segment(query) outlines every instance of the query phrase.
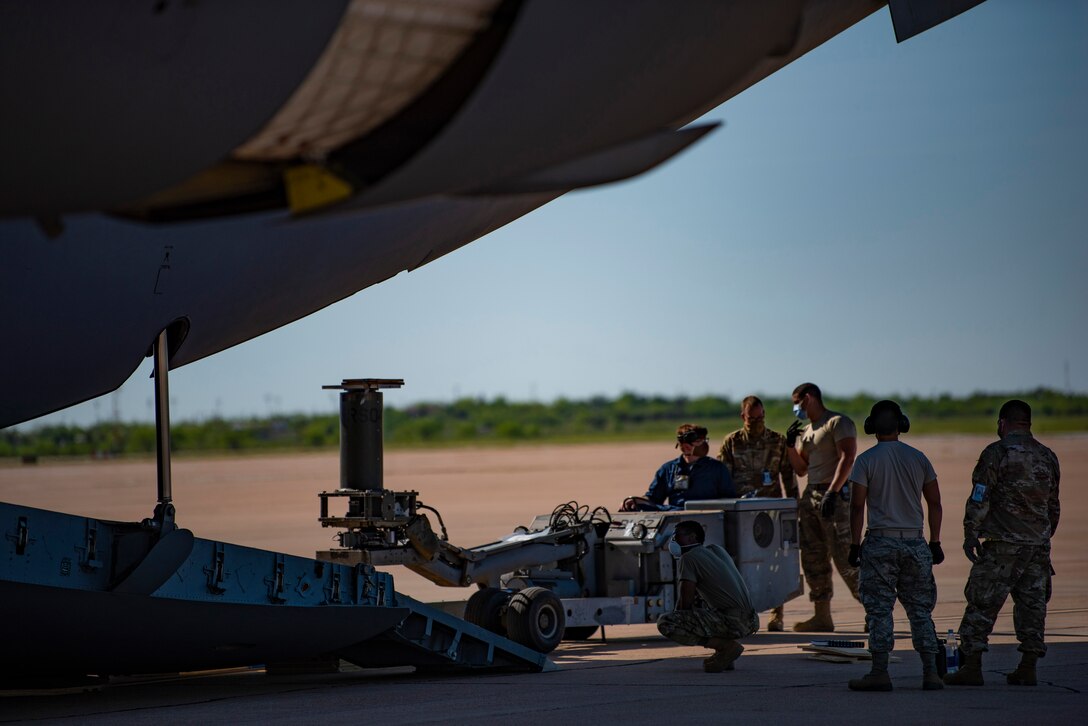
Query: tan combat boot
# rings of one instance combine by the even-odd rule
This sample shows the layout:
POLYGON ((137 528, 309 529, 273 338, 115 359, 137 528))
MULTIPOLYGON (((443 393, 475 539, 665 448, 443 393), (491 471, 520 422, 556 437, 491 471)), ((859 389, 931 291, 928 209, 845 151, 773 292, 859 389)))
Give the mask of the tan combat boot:
POLYGON ((814 603, 815 607, 815 613, 813 617, 808 620, 796 623, 792 629, 797 632, 834 632, 835 628, 831 615, 829 601, 818 601, 814 603))
POLYGON ((893 686, 887 669, 891 654, 887 652, 871 652, 872 666, 870 672, 861 678, 850 680, 848 684, 849 689, 855 691, 893 691, 893 686))
POLYGON ((1036 672, 1036 665, 1038 658, 1038 653, 1022 653, 1021 660, 1016 670, 1007 675, 1007 683, 1011 685, 1017 685, 1036 686, 1038 682, 1036 672))
POLYGON ((868 691, 887 692, 893 690, 893 685, 889 675, 886 671, 881 673, 871 672, 858 679, 851 679, 848 683, 848 689, 856 691, 868 691))
POLYGON ((767 624, 767 631, 772 632, 782 632, 784 629, 784 625, 783 621, 784 617, 784 606, 780 606, 773 609, 771 617, 767 624))
POLYGON ((937 671, 937 653, 919 651, 919 655, 922 663, 923 673, 922 686, 923 690, 942 690, 944 687, 944 683, 937 671))
POLYGON ((942 690, 944 687, 944 683, 936 671, 927 671, 923 673, 922 688, 924 690, 942 690))
POLYGON ((981 667, 982 651, 967 654, 960 650, 959 657, 961 665, 955 673, 946 674, 943 680, 946 685, 961 686, 983 686, 984 682, 981 667))
POLYGON ((715 653, 704 660, 704 672, 715 673, 734 670, 734 663, 744 650, 743 646, 734 640, 728 640, 720 638, 711 638, 706 642, 706 647, 715 649, 715 653))

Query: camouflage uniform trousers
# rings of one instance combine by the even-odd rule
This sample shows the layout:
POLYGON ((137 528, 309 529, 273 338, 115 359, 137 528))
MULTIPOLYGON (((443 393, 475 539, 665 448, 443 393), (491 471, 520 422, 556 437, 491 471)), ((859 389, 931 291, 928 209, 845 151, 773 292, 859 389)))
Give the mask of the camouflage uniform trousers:
POLYGON ((798 517, 802 568, 809 590, 809 596, 811 601, 830 601, 833 594, 831 561, 855 597, 860 599, 858 593, 858 569, 849 565, 848 558, 851 541, 849 500, 839 499, 833 519, 824 519, 820 512, 824 494, 810 485, 805 490, 798 504, 798 517))
POLYGON ((738 610, 722 611, 709 608, 696 608, 689 610, 677 610, 663 615, 657 622, 658 629, 661 634, 673 641, 685 645, 705 645, 708 639, 715 638, 734 640, 751 634, 759 629, 759 617, 755 611, 746 612, 738 610))
POLYGON ((1047 650, 1044 640, 1046 610, 1051 591, 1050 544, 1030 545, 989 540, 984 543, 982 557, 973 565, 964 591, 967 603, 959 631, 962 649, 966 654, 988 650, 988 639, 998 615, 1010 593, 1014 603, 1013 620, 1020 651, 1044 656, 1047 650))
POLYGON ((902 604, 909 619, 914 650, 923 653, 938 653, 938 641, 931 615, 936 603, 936 586, 932 571, 932 554, 926 541, 920 538, 904 539, 869 535, 864 540, 861 557, 859 595, 866 612, 866 621, 869 628, 869 648, 872 653, 894 651, 894 624, 892 611, 897 598, 902 604))

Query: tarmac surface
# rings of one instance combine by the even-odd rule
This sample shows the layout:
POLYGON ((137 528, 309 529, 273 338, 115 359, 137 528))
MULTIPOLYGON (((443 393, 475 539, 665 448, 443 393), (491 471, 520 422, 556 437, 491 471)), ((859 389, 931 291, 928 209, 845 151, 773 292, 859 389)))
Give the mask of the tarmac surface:
MULTIPOLYGON (((743 641, 746 649, 733 672, 706 674, 700 668, 706 649, 674 645, 649 625, 611 627, 587 641, 563 643, 551 656, 558 669, 547 673, 435 677, 402 669, 360 670, 349 666, 334 674, 272 676, 259 669, 110 680, 109 685, 53 691, 0 691, 0 722, 141 724, 185 721, 207 723, 342 723, 377 720, 386 723, 550 723, 580 719, 601 723, 645 723, 686 716, 703 722, 787 720, 799 723, 865 722, 885 723, 1088 724, 1088 514, 1088 435, 1039 437, 1058 454, 1062 468, 1062 523, 1052 545, 1056 575, 1047 624, 1048 656, 1039 662, 1039 687, 1006 686, 1004 675, 1018 662, 1010 602, 1005 605, 983 661, 986 685, 924 692, 903 609, 895 609, 898 660, 890 665, 893 693, 853 693, 845 683, 869 670, 865 663, 840 664, 814 660, 800 647, 827 635, 759 632, 743 641)), ((386 457, 386 487, 419 490, 421 500, 441 510, 452 542, 469 546, 491 541, 568 500, 616 508, 625 495, 642 493, 658 465, 675 454, 668 443, 390 452, 386 457)), ((324 454, 210 459, 174 459, 173 476, 179 523, 200 536, 308 556, 329 546, 332 533, 317 526, 317 491, 338 487, 337 454, 324 454)), ((0 500, 108 519, 139 519, 149 515, 155 496, 154 461, 0 466, 0 500)), ((908 436, 903 439, 930 455, 941 483, 945 510, 943 540, 948 559, 935 569, 939 601, 933 616, 939 633, 958 628, 969 564, 959 548, 963 507, 975 458, 991 437, 908 436)), ((837 591, 832 608, 839 638, 862 640, 863 610, 836 576, 837 591)), ((394 572, 398 590, 427 601, 464 599, 468 591, 436 587, 411 572, 394 572)), ((786 627, 812 613, 806 595, 786 603, 786 627)))

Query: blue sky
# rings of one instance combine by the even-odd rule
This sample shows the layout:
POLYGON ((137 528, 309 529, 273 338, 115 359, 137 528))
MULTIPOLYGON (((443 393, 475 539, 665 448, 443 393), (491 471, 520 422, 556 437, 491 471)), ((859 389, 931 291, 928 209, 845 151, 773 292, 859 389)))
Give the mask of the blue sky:
MULTIPOLYGON (((336 396, 320 387, 348 377, 404 377, 406 388, 386 395, 387 406, 471 396, 548 400, 632 391, 665 394, 785 395, 800 381, 813 380, 831 394, 1008 391, 1044 386, 1088 391, 1088 231, 1088 4, 1077 1, 992 0, 899 46, 885 9, 707 115, 726 125, 671 163, 629 182, 569 195, 444 258, 380 284, 294 324, 172 373, 173 420, 297 411, 334 413, 336 396)), ((87 422, 113 417, 152 420, 147 363, 116 393, 28 423, 87 422)))

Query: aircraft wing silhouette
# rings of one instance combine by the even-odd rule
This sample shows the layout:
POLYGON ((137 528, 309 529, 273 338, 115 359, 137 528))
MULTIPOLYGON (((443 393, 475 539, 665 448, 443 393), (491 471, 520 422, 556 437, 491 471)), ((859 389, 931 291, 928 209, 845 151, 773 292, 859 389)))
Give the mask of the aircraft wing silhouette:
POLYGON ((0 61, 6 70, 0 85, 5 104, 0 137, 0 251, 0 338, 7 346, 0 367, 7 389, 0 403, 0 426, 15 424, 108 392, 125 382, 163 328, 172 328, 171 368, 183 365, 282 326, 387 278, 432 261, 573 189, 625 179, 660 164, 713 129, 690 122, 883 6, 868 0, 692 0, 681 5, 665 0, 328 0, 319 3, 261 0, 209 3, 133 2, 71 3, 44 0, 0 5, 0 61))

